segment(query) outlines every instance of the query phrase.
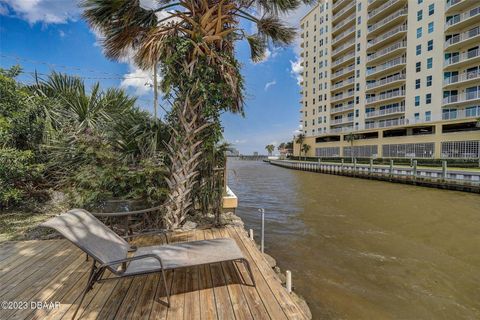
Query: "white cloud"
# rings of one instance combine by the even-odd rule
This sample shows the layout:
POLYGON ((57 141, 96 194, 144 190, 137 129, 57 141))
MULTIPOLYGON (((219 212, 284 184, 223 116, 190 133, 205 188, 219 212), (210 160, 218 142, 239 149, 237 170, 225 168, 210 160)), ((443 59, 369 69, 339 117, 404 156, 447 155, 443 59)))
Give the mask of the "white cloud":
MULTIPOLYGON (((74 20, 78 19, 81 10, 78 6, 78 1, 70 0, 1 0, 6 4, 21 18, 32 24, 39 22, 50 24, 60 24, 68 22, 68 20, 74 20)), ((0 10, 0 14, 6 14, 6 10, 0 10)))
POLYGON ((297 80, 297 84, 300 85, 300 83, 303 79, 302 75, 301 77, 301 72, 303 71, 303 67, 301 64, 302 60, 300 57, 296 57, 296 60, 294 61, 290 61, 291 66, 291 70, 290 72, 296 79, 297 80))
POLYGON ((247 140, 245 139, 237 139, 233 141, 233 144, 237 145, 240 144, 246 144, 247 142, 247 140))
POLYGON ((268 89, 276 84, 276 80, 272 80, 274 81, 267 82, 265 85, 264 90, 267 91, 268 89))
POLYGON ((64 31, 60 30, 59 31, 59 35, 62 39, 63 38, 67 35, 66 34, 64 31))

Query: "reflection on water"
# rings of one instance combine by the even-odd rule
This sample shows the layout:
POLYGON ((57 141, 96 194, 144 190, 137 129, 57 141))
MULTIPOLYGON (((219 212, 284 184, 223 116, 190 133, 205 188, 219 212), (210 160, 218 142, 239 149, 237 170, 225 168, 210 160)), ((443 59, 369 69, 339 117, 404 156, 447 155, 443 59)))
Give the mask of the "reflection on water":
POLYGON ((231 160, 229 164, 229 185, 239 198, 238 215, 242 217, 248 228, 253 228, 259 234, 260 218, 257 209, 262 206, 266 211, 266 251, 277 259, 281 268, 292 270, 294 284, 299 292, 308 301, 315 319, 480 319, 480 195, 473 194, 298 171, 272 166, 262 162, 231 160))

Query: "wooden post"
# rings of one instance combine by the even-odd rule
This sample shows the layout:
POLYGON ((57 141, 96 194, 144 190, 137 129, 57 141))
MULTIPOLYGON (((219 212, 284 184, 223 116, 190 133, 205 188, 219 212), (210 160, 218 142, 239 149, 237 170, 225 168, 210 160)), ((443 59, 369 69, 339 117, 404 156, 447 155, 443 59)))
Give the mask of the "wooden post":
POLYGON ((393 172, 394 160, 391 159, 390 162, 389 175, 390 173, 390 180, 393 176, 393 172))
POLYGON ((288 269, 286 272, 286 288, 288 293, 291 293, 292 291, 292 280, 291 273, 288 269))
POLYGON ((373 160, 374 159, 370 158, 369 170, 369 174, 372 175, 373 169, 373 160))
POLYGON ((412 163, 413 161, 413 179, 415 182, 417 175, 417 160, 413 160, 412 163))
POLYGON ((444 182, 447 178, 447 162, 448 161, 444 160, 442 162, 442 180, 444 180, 444 182))
POLYGON ((353 160, 353 174, 355 177, 356 173, 357 164, 357 160, 355 157, 353 160))
POLYGON ((254 238, 253 233, 253 229, 249 229, 249 237, 253 242, 254 238))
POLYGON ((343 176, 344 168, 344 160, 342 157, 341 162, 341 172, 343 176))

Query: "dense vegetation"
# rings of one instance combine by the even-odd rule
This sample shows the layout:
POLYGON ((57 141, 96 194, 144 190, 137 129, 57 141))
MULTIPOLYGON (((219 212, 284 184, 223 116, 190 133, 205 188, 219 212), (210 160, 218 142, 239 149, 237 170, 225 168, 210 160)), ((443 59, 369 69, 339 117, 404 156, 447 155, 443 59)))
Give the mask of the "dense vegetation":
POLYGON ((33 85, 24 85, 15 80, 21 71, 18 66, 7 70, 0 69, 0 157, 0 209, 31 204, 48 199, 49 190, 58 190, 67 193, 70 206, 91 207, 103 200, 114 198, 133 199, 142 199, 152 204, 162 202, 166 195, 165 172, 165 143, 169 138, 166 126, 135 106, 136 99, 129 96, 121 89, 101 89, 98 83, 87 89, 81 79, 53 72, 47 79, 37 79, 33 85))

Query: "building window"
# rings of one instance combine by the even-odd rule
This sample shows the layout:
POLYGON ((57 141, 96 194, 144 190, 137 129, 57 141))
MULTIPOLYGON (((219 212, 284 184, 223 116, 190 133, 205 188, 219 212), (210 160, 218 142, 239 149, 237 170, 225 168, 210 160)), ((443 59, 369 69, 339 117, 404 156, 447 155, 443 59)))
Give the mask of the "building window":
POLYGON ((361 44, 359 43, 357 43, 357 51, 360 51, 361 49, 361 44))
POLYGON ((433 64, 433 58, 428 58, 427 61, 427 69, 431 69, 433 64))
POLYGON ((432 51, 433 49, 433 40, 429 40, 427 44, 427 49, 428 51, 432 51))
POLYGON ((428 25, 428 33, 433 33, 434 31, 434 22, 430 22, 428 25))
POLYGON ((414 114, 415 122, 418 122, 420 119, 419 113, 416 113, 414 114))
POLYGON ((426 104, 431 104, 431 101, 432 97, 431 93, 427 93, 429 94, 426 94, 426 104))
POLYGON ((425 121, 431 121, 431 111, 426 111, 425 114, 425 121))
POLYGON ((357 38, 360 38, 361 36, 361 30, 358 30, 357 33, 357 38))
POLYGON ((357 11, 361 11, 362 5, 361 7, 361 3, 358 3, 357 7, 357 11))
POLYGON ((416 72, 420 72, 421 70, 421 62, 416 62, 416 72))
POLYGON ((361 23, 361 17, 360 15, 357 19, 357 24, 360 25, 361 23))
POLYGON ((420 44, 416 46, 416 55, 420 55, 421 53, 421 44, 420 44))
POLYGON ((419 83, 421 82, 420 79, 416 79, 415 82, 415 89, 419 89, 421 84, 419 83))
POLYGON ((361 64, 360 63, 360 57, 357 57, 356 60, 357 65, 361 64))
POLYGON ((415 106, 419 106, 420 104, 420 96, 415 96, 415 104, 414 102, 415 106))
POLYGON ((432 76, 430 75, 431 76, 427 76, 426 81, 426 86, 428 87, 432 86, 432 76))
POLYGON ((419 4, 422 4, 423 2, 423 0, 417 0, 418 5, 419 4))
POLYGON ((428 8, 429 16, 433 15, 435 11, 434 8, 434 3, 430 4, 428 8))
POLYGON ((421 21, 423 17, 423 10, 419 10, 418 12, 417 10, 417 21, 421 21))
POLYGON ((422 27, 418 27, 420 28, 417 28, 416 33, 416 37, 419 38, 422 36, 422 27))

